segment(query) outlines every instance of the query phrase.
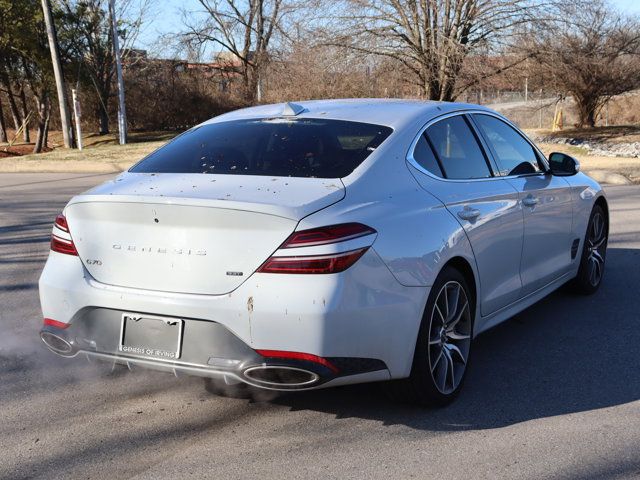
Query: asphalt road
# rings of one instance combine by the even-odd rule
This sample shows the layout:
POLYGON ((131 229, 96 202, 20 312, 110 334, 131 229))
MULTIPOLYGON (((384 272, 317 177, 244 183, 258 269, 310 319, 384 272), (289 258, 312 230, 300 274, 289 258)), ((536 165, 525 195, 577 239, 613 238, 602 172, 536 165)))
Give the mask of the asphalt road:
POLYGON ((388 402, 376 384, 284 396, 261 402, 215 397, 203 390, 202 380, 141 370, 109 372, 85 361, 60 359, 47 351, 38 338, 41 316, 36 282, 48 251, 50 224, 70 196, 110 177, 104 175, 12 174, 0 176, 0 478, 244 478, 450 478, 564 478, 640 478, 640 197, 640 187, 608 187, 613 219, 603 288, 593 297, 580 297, 561 291, 477 339, 474 361, 463 393, 455 404, 443 410, 424 410, 388 402))

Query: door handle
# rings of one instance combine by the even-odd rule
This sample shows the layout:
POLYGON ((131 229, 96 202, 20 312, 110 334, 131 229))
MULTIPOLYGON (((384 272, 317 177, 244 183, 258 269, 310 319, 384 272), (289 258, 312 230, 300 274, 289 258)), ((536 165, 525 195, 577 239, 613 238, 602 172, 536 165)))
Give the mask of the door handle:
POLYGON ((539 203, 539 198, 529 195, 522 200, 523 205, 530 207, 533 207, 539 203))
POLYGON ((466 207, 465 208, 457 213, 457 214, 461 219, 469 221, 473 221, 479 217, 481 213, 480 210, 472 208, 466 207))

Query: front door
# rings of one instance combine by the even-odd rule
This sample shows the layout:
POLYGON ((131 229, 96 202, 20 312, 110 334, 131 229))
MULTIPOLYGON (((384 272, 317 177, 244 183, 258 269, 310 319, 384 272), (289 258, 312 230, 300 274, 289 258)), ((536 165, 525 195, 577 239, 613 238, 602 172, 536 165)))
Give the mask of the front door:
POLYGON ((562 276, 571 268, 571 248, 573 240, 571 232, 573 214, 570 187, 564 179, 547 174, 510 179, 508 180, 518 191, 524 214, 524 240, 520 271, 523 285, 523 294, 526 295, 535 291, 562 276))
POLYGON ((527 139, 511 126, 497 117, 485 114, 474 114, 473 118, 493 154, 501 175, 518 191, 519 200, 524 216, 524 239, 520 270, 523 288, 522 295, 530 294, 563 275, 570 269, 572 238, 571 234, 573 213, 570 186, 565 180, 545 172, 546 168, 538 152, 527 139))

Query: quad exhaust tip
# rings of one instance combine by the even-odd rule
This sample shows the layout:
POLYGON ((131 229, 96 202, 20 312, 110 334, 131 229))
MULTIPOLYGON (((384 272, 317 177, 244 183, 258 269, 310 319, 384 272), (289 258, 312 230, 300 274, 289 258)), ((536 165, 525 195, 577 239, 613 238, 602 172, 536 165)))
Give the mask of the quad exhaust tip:
POLYGON ((72 345, 68 341, 62 337, 56 334, 49 331, 43 331, 39 334, 44 344, 52 351, 57 354, 64 356, 69 356, 73 355, 74 350, 72 345))
POLYGON ((319 381, 320 377, 316 373, 300 368, 285 366, 275 366, 261 365, 248 368, 244 372, 244 376, 257 385, 274 388, 299 388, 311 386, 319 381))

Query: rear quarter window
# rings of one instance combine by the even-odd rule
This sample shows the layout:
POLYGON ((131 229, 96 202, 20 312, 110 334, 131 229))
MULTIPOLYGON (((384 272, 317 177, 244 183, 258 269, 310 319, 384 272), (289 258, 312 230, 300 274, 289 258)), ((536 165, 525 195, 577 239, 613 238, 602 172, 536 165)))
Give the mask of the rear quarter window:
POLYGON ((392 128, 371 124, 336 120, 272 118, 230 121, 203 125, 186 132, 148 156, 128 171, 136 173, 189 173, 331 178, 346 177, 371 154, 392 132, 392 128))

